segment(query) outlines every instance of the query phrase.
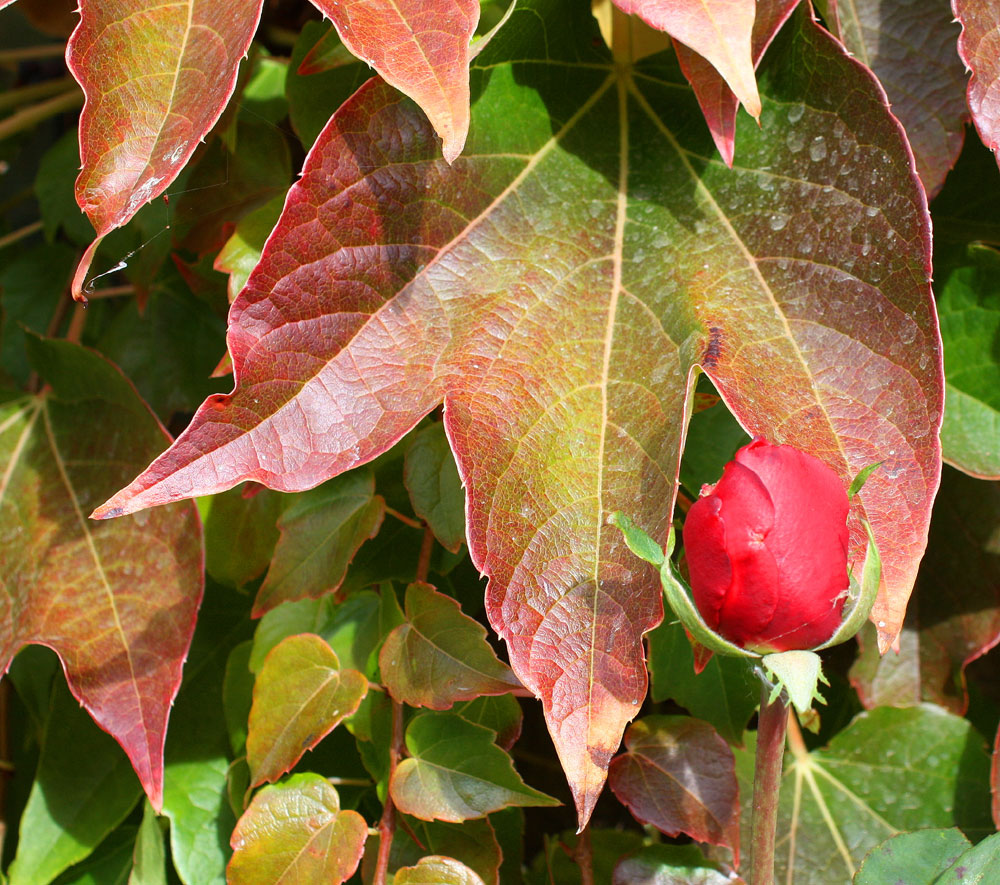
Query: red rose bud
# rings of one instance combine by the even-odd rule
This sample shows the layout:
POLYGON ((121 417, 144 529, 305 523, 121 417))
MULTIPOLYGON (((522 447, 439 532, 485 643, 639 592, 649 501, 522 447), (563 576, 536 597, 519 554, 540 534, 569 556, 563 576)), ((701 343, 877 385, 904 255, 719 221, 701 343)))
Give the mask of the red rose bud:
POLYGON ((830 638, 839 626, 849 583, 847 568, 849 498, 837 474, 816 458, 787 445, 776 446, 759 439, 740 449, 715 486, 706 486, 686 517, 683 534, 693 599, 708 627, 741 647, 767 652, 814 648, 830 638))

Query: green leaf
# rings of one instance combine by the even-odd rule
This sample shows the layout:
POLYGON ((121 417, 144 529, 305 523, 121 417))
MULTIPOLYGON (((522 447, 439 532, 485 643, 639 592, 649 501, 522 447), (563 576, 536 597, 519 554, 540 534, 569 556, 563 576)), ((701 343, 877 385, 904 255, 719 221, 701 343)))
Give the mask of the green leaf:
POLYGON ((662 567, 665 557, 662 547, 637 526, 626 515, 619 511, 613 514, 611 518, 611 523, 617 526, 623 533, 627 546, 635 555, 658 568, 662 567))
POLYGON ((455 462, 446 437, 443 422, 435 422, 414 433, 405 454, 404 480, 415 513, 429 525, 439 543, 451 552, 457 552, 465 539, 465 495, 455 462))
POLYGON ((97 727, 70 694, 63 681, 56 679, 35 782, 20 821, 16 856, 8 871, 10 885, 45 885, 73 864, 87 857, 125 818, 141 797, 141 789, 127 758, 113 739, 97 727))
POLYGON ((414 706, 423 706, 438 710, 449 709, 456 701, 467 701, 483 695, 504 694, 522 686, 508 667, 501 662, 486 641, 486 631, 480 624, 463 614, 457 602, 424 583, 413 583, 407 588, 405 600, 406 621, 392 631, 386 639, 379 655, 379 666, 385 686, 395 700, 414 706))
MULTIPOLYGON (((382 597, 373 591, 365 590, 353 594, 341 603, 335 605, 328 623, 316 632, 326 640, 337 655, 342 667, 356 670, 371 678, 375 678, 377 667, 377 653, 388 631, 382 621, 383 610, 382 597)), ((396 600, 390 587, 388 593, 396 600)))
MULTIPOLYGON (((883 707, 861 714, 825 748, 811 752, 792 739, 793 753, 786 755, 780 798, 776 852, 776 879, 802 885, 821 885, 850 880, 869 851, 885 839, 903 831, 958 826, 973 842, 992 830, 989 809, 989 761, 981 738, 967 721, 930 705, 901 709, 883 707)), ((747 735, 747 749, 735 751, 743 805, 743 838, 748 840, 754 748, 752 735, 747 735)))
POLYGON ((976 477, 1000 478, 1000 362, 997 358, 995 342, 1000 334, 1000 254, 987 247, 969 246, 964 263, 949 270, 937 284, 938 295, 937 302, 945 357, 946 407, 941 436, 945 460, 976 477))
POLYGON ((726 655, 713 655, 699 674, 695 672, 693 650, 680 622, 667 620, 647 635, 653 700, 657 702, 673 699, 693 716, 708 722, 731 744, 742 744, 744 728, 760 702, 760 684, 746 660, 726 655))
POLYGON ((711 864, 694 845, 665 845, 655 844, 644 847, 637 852, 622 859, 615 868, 612 885, 725 885, 732 882, 730 877, 711 864))
POLYGON ((144 805, 143 816, 136 838, 133 856, 133 867, 128 880, 128 885, 167 885, 165 858, 164 836, 156 813, 147 799, 144 805))
POLYGON ((284 603, 269 611, 257 622, 249 664, 252 673, 259 673, 269 652, 286 637, 302 633, 315 633, 321 636, 332 621, 337 608, 332 598, 327 597, 320 599, 310 599, 284 603))
MULTIPOLYGON (((137 834, 136 827, 126 825, 114 830, 87 859, 75 865, 57 878, 52 885, 128 885, 128 879, 133 868, 134 850, 137 834)), ((4 885, 9 885, 8 880, 3 878, 4 885)))
POLYGON ((883 885, 900 881, 904 885, 934 885, 939 875, 951 866, 953 862, 971 846, 969 840, 956 828, 924 829, 892 836, 871 850, 865 858, 852 881, 852 885, 883 885))
POLYGON ((992 834, 957 858, 951 866, 934 881, 934 885, 959 885, 989 885, 1000 868, 1000 834, 992 834))
POLYGON ((247 736, 247 760, 251 770, 251 784, 255 786, 267 781, 272 782, 292 768, 306 751, 314 747, 345 718, 354 713, 368 690, 368 680, 355 670, 342 670, 335 654, 322 637, 312 634, 303 634, 286 638, 269 653, 255 682, 247 736))
POLYGON ((289 502, 290 497, 259 486, 241 486, 201 500, 205 529, 206 571, 218 582, 239 588, 263 574, 270 562, 279 534, 276 523, 283 509, 289 502))
POLYGON ((680 481, 693 496, 697 496, 703 484, 712 484, 718 481, 726 464, 732 459, 737 449, 750 442, 750 438, 734 417, 723 401, 719 401, 711 407, 695 412, 690 419, 680 470, 680 481))
MULTIPOLYGON (((544 853, 535 857, 525 881, 530 885, 577 885, 582 882, 579 862, 574 858, 579 836, 572 832, 564 832, 558 836, 547 838, 544 853)), ((612 882, 613 871, 622 857, 639 850, 643 844, 643 837, 638 832, 593 828, 589 833, 594 883, 612 882)))
POLYGON ((484 880, 477 874, 463 863, 448 857, 433 855, 422 858, 415 867, 403 867, 396 871, 393 881, 397 885, 484 885, 484 880))
POLYGON ((514 745, 521 733, 523 716, 521 706, 511 693, 495 696, 485 696, 469 701, 455 704, 452 711, 467 721, 489 728, 497 733, 496 744, 507 751, 514 745))
POLYGON ((247 734, 247 723, 252 704, 253 690, 255 679, 249 667, 249 661, 253 646, 252 640, 247 640, 232 648, 226 662, 222 693, 223 707, 231 749, 233 753, 238 755, 244 753, 247 734))
POLYGON ((403 826, 397 830, 393 841, 390 868, 414 864, 422 857, 429 854, 446 856, 458 860, 471 869, 488 885, 496 885, 502 858, 501 848, 494 830, 493 817, 454 823, 443 821, 427 821, 403 815, 403 826), (414 842, 411 833, 418 841, 414 842))
POLYGON ((369 469, 347 473, 297 497, 283 512, 277 521, 280 535, 271 564, 254 604, 254 616, 259 617, 283 602, 319 597, 338 589, 356 552, 364 542, 378 534, 384 515, 384 500, 374 493, 374 477, 369 469))
POLYGON ((341 810, 337 791, 323 778, 314 774, 297 774, 280 784, 267 786, 256 794, 232 834, 233 857, 228 867, 228 885, 274 885, 279 882, 325 883, 333 885, 346 881, 355 871, 363 853, 368 827, 364 819, 354 811, 341 810))
POLYGON ((229 301, 233 300, 246 283, 250 273, 258 262, 265 242, 278 219, 284 204, 284 197, 282 193, 243 217, 237 224, 233 233, 216 256, 213 265, 215 269, 230 274, 228 287, 229 301))
POLYGON ((779 690, 783 688, 797 711, 801 714, 805 714, 811 709, 814 698, 822 702, 823 698, 818 693, 818 681, 827 681, 823 678, 820 657, 812 651, 793 650, 765 655, 761 662, 765 669, 775 680, 775 689, 772 695, 771 702, 775 699, 779 690))
POLYGON ((484 727, 475 725, 454 714, 440 713, 424 713, 414 718, 406 729, 406 745, 410 755, 397 766, 390 784, 390 792, 397 807, 404 812, 420 818, 457 822, 483 817, 489 813, 511 806, 552 806, 560 804, 557 800, 527 786, 515 771, 509 756, 494 743, 495 733, 484 727))

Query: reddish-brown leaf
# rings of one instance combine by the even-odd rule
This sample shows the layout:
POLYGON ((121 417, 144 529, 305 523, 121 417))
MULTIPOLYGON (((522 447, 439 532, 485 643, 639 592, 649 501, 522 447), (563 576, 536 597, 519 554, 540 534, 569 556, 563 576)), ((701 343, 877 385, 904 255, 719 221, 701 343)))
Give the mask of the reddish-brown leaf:
POLYGON ((626 753, 615 757, 609 768, 609 786, 641 823, 653 825, 670 837, 683 832, 698 841, 730 847, 739 866, 740 802, 733 755, 728 745, 708 723, 685 716, 651 716, 634 722, 625 733, 626 753))
POLYGON ((903 125, 914 153, 918 172, 930 197, 936 194, 961 151, 968 112, 965 100, 965 76, 955 46, 959 31, 949 7, 937 0, 882 2, 878 0, 855 0, 835 5, 839 36, 856 58, 871 68, 885 88, 894 113, 903 125))
POLYGON ((407 588, 405 600, 406 620, 388 635, 379 654, 379 668, 387 689, 395 700, 414 706, 424 706, 438 710, 448 709, 459 701, 468 701, 484 695, 505 694, 521 686, 509 668, 498 659, 486 641, 484 627, 462 612, 457 602, 425 583, 414 583, 407 588))
POLYGON ((1000 0, 952 0, 952 7, 956 17, 963 27, 958 42, 958 53, 971 74, 967 91, 967 98, 973 121, 984 144, 996 154, 1000 146, 1000 0))
MULTIPOLYGON (((732 166, 735 147, 736 120, 740 100, 717 69, 702 55, 679 42, 674 43, 680 65, 698 100, 715 144, 727 166, 732 166)), ((799 0, 761 0, 757 4, 751 39, 751 54, 754 67, 758 65, 764 53, 781 27, 792 13, 799 0)))
POLYGON ((450 164, 461 153, 466 141, 470 120, 469 45, 479 20, 479 0, 311 0, 319 9, 332 20, 344 44, 359 58, 370 65, 389 83, 414 100, 425 113, 441 139, 443 156, 450 164))
POLYGON ((95 226, 96 239, 84 254, 73 281, 73 297, 82 298, 85 280, 97 246, 109 231, 126 223, 142 206, 165 191, 190 159, 192 153, 220 116, 234 89, 239 62, 247 51, 261 14, 262 0, 235 0, 226 4, 211 0, 181 0, 168 4, 151 4, 142 0, 81 0, 81 20, 67 46, 67 64, 85 92, 86 102, 80 119, 81 171, 76 184, 76 200, 95 226))
POLYGON ((675 40, 688 47, 711 64, 752 117, 758 120, 761 110, 761 102, 756 83, 751 43, 756 7, 756 0, 615 0, 615 4, 624 12, 637 15, 648 24, 671 35, 675 40))
POLYGON ((117 523, 92 523, 85 516, 95 501, 170 438, 119 371, 97 355, 68 343, 30 340, 34 366, 52 387, 42 395, 6 403, 0 411, 0 671, 5 672, 17 650, 29 642, 49 646, 61 657, 70 689, 102 728, 114 736, 128 755, 147 794, 158 809, 162 800, 164 741, 169 710, 178 688, 202 590, 201 532, 196 510, 188 504, 117 523))
POLYGON ((1000 728, 999 726, 995 740, 992 756, 991 771, 991 791, 992 801, 991 806, 993 822, 995 827, 1000 831, 1000 728))
POLYGON ((231 310, 229 338, 237 389, 206 401, 173 447, 94 515, 107 518, 182 497, 212 493, 249 478, 281 490, 301 490, 381 454, 443 400, 446 430, 468 493, 468 534, 473 561, 490 579, 486 608, 520 680, 543 700, 547 721, 585 822, 603 784, 607 764, 646 692, 642 635, 662 617, 657 575, 629 552, 607 515, 622 509, 660 541, 670 523, 687 397, 697 365, 703 367, 748 431, 816 453, 848 483, 863 467, 882 460, 854 507, 851 561, 860 562, 867 544, 858 516, 870 519, 884 561, 885 590, 875 609, 884 647, 897 635, 923 546, 940 469, 941 355, 929 284, 929 218, 907 147, 873 77, 802 12, 780 34, 760 69, 768 100, 760 129, 746 120, 737 170, 715 162, 693 98, 668 56, 637 63, 635 76, 612 63, 589 28, 576 33, 556 0, 521 8, 476 61, 478 97, 470 153, 449 168, 425 119, 385 85, 371 80, 338 111, 318 139, 259 263, 231 310))

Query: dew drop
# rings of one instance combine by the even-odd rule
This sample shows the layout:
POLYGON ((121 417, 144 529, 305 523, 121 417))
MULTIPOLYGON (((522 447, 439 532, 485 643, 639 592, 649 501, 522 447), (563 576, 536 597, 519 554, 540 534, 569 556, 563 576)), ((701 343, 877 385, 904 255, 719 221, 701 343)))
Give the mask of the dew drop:
POLYGON ((805 106, 801 104, 797 104, 788 109, 787 118, 790 123, 795 123, 799 121, 804 114, 805 106))
POLYGON ((827 154, 827 149, 824 136, 816 136, 810 145, 809 150, 810 158, 816 162, 823 160, 827 154))
POLYGON ((787 225, 789 218, 787 215, 780 213, 774 213, 769 220, 769 225, 773 231, 780 231, 787 225))

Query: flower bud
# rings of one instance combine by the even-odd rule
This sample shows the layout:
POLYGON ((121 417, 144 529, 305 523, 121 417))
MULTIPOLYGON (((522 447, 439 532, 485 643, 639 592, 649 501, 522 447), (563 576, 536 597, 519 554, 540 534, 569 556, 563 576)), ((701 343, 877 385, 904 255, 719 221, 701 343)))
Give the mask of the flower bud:
POLYGON ((683 535, 693 599, 707 625, 736 645, 757 651, 772 652, 814 648, 830 638, 840 625, 849 583, 847 564, 849 503, 846 491, 836 473, 816 458, 787 445, 774 446, 760 438, 739 450, 715 485, 702 487, 702 496, 692 506, 686 518, 683 535))

